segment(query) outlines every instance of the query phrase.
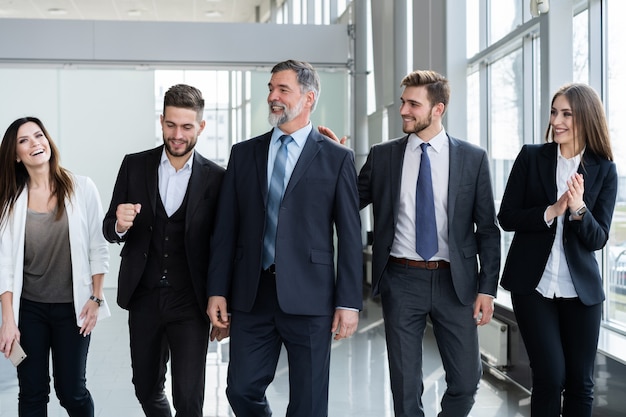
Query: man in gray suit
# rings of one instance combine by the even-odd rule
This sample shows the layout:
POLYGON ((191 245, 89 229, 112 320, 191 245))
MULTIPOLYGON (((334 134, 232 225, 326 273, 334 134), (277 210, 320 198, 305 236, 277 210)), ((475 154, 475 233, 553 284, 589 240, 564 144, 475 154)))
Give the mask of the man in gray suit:
MULTIPOLYGON (((422 372, 422 340, 429 316, 446 373, 447 389, 442 399, 440 416, 453 417, 467 416, 472 406, 482 372, 476 326, 488 323, 492 316, 500 263, 500 234, 497 223, 489 171, 489 162, 486 152, 482 149, 447 135, 442 123, 450 93, 448 81, 438 73, 431 71, 414 71, 403 79, 400 111, 406 136, 373 146, 359 175, 358 183, 361 209, 372 203, 374 216, 373 260, 373 295, 380 294, 383 307, 395 416, 424 416, 421 395, 423 391, 422 372), (430 197, 422 195, 421 187, 426 186, 432 193, 430 197), (430 173, 421 170, 430 164, 430 173)), ((333 134, 321 128, 322 133, 333 134)))

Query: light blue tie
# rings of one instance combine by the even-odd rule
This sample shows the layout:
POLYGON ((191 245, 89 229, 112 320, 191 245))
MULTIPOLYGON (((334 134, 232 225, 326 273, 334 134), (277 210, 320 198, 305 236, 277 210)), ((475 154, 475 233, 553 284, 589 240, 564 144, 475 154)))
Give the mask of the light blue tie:
POLYGON ((431 165, 427 150, 430 145, 423 142, 420 146, 422 150, 416 193, 416 216, 415 220, 416 232, 416 252, 426 261, 430 259, 437 253, 438 249, 437 231, 432 184, 431 165))
POLYGON ((275 253, 275 247, 279 207, 284 193, 284 185, 285 169, 288 152, 288 144, 294 139, 288 135, 282 135, 280 138, 281 144, 276 155, 273 168, 268 194, 266 213, 266 224, 264 238, 264 246, 262 264, 263 269, 266 269, 274 263, 275 253))

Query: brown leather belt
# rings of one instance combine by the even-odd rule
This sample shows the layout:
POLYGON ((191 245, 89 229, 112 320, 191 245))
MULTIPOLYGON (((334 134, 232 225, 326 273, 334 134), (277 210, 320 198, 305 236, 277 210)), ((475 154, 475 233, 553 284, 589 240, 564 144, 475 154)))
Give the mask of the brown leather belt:
POLYGON ((414 260, 403 258, 397 258, 389 255, 389 261, 400 265, 431 270, 440 269, 450 269, 450 263, 446 261, 442 260, 432 261, 422 261, 414 260))

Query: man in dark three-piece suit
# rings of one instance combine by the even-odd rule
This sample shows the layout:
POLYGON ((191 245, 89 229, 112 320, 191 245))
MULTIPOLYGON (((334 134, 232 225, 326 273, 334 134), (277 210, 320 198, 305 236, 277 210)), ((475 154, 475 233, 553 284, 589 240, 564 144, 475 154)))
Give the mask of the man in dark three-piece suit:
POLYGON ((286 415, 290 417, 325 417, 328 413, 329 368, 332 333, 338 339, 351 336, 357 328, 359 311, 362 307, 362 248, 356 175, 352 151, 328 139, 313 129, 309 116, 319 95, 319 79, 315 70, 306 62, 286 61, 274 66, 269 84, 269 120, 275 129, 258 137, 233 145, 220 197, 216 230, 211 243, 212 249, 208 275, 209 315, 214 326, 230 334, 230 354, 227 395, 235 415, 239 417, 262 417, 272 415, 264 392, 274 377, 281 346, 288 352, 290 391, 286 415), (334 227, 337 235, 337 266, 334 259, 334 227))
POLYGON ((488 323, 492 316, 500 263, 500 233, 497 223, 489 171, 489 161, 485 151, 464 141, 448 136, 441 123, 449 98, 449 85, 445 78, 433 71, 416 71, 403 78, 400 112, 406 136, 373 146, 358 178, 360 206, 373 205, 374 222, 372 275, 374 295, 380 294, 383 308, 394 408, 396 417, 424 416, 421 397, 423 391, 422 370, 422 340, 429 316, 446 373, 447 388, 442 399, 440 416, 453 417, 467 416, 473 404, 482 372, 476 326, 488 323))
POLYGON ((209 336, 210 323, 206 314, 206 276, 210 238, 224 169, 193 151, 205 123, 202 119, 204 102, 200 91, 193 87, 179 84, 166 91, 161 119, 164 145, 154 149, 126 156, 121 165, 108 211, 103 222, 104 235, 110 242, 123 243, 118 285, 118 304, 129 311, 130 346, 135 393, 147 417, 171 416, 171 409, 164 392, 167 361, 171 358, 172 393, 177 416, 201 417, 204 397, 205 365, 209 336))

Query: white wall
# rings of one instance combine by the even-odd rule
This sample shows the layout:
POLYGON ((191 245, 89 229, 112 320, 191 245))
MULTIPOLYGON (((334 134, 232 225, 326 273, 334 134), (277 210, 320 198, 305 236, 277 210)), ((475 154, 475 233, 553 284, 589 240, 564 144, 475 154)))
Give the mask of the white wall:
MULTIPOLYGON (((0 102, 0 130, 3 134, 13 120, 25 116, 34 116, 40 118, 59 148, 62 165, 77 174, 91 177, 99 189, 104 211, 108 208, 113 187, 122 158, 124 154, 154 147, 155 142, 154 99, 154 79, 152 71, 117 70, 5 69, 0 68, 0 93, 3 98, 0 102)), ((111 260, 110 272, 105 281, 105 287, 116 287, 120 245, 110 245, 111 260)))

